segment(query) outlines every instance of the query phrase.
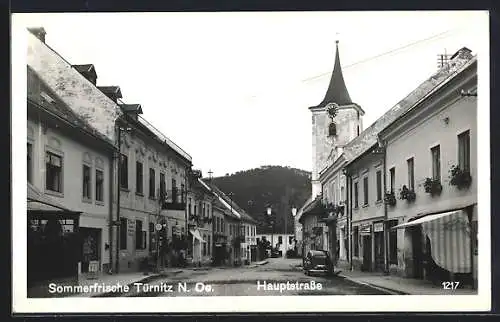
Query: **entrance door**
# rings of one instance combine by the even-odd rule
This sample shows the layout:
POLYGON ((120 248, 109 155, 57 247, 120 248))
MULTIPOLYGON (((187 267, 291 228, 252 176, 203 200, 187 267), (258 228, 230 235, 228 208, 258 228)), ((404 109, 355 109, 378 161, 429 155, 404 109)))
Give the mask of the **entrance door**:
POLYGON ((413 277, 419 279, 423 278, 424 266, 424 255, 422 241, 422 229, 420 225, 416 225, 411 228, 412 243, 413 259, 413 264, 414 268, 413 273, 413 277))
POLYGON ((371 269, 371 265, 372 261, 371 256, 371 236, 369 235, 363 235, 362 239, 363 241, 363 270, 366 271, 370 271, 371 269))
POLYGON ((384 237, 383 232, 376 232, 375 235, 375 269, 378 271, 384 271, 385 264, 384 261, 384 237))
POLYGON ((87 273, 89 269, 89 265, 90 261, 99 261, 99 256, 100 234, 100 229, 90 228, 81 227, 80 230, 82 238, 83 243, 82 248, 83 246, 82 255, 82 268, 81 266, 82 273, 87 273))

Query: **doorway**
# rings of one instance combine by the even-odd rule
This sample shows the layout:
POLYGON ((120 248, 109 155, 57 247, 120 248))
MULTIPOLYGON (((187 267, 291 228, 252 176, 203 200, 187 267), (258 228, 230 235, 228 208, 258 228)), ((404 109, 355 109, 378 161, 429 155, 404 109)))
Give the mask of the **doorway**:
POLYGON ((424 279, 424 269, 425 265, 424 260, 424 253, 422 236, 422 228, 420 225, 416 225, 411 228, 412 251, 413 255, 413 277, 419 279, 424 279))
POLYGON ((371 271, 372 259, 372 243, 371 236, 369 235, 364 235, 362 236, 363 248, 363 259, 362 270, 365 271, 371 271))
POLYGON ((83 247, 82 252, 82 262, 81 267, 82 273, 89 273, 89 263, 92 261, 100 261, 100 254, 99 250, 101 230, 100 229, 92 228, 81 227, 80 231, 82 238, 83 247))
POLYGON ((384 256, 384 233, 382 232, 375 232, 375 262, 375 270, 378 271, 384 271, 385 267, 384 256))

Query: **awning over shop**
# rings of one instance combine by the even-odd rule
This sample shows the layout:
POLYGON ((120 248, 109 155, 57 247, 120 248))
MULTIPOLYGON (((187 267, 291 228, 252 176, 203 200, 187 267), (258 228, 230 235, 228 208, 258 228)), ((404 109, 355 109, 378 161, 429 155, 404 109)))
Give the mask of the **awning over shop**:
POLYGON ((425 216, 415 220, 405 223, 392 227, 392 229, 400 229, 412 226, 418 225, 423 223, 432 221, 448 216, 453 215, 461 211, 450 211, 452 212, 447 212, 425 216))
POLYGON ((396 226, 392 229, 398 229, 421 224, 423 232, 429 240, 432 258, 437 265, 453 273, 470 273, 472 269, 471 240, 471 229, 467 213, 463 210, 459 210, 444 213, 429 215, 407 223, 396 226))
POLYGON ((198 230, 190 230, 190 233, 197 239, 201 242, 206 242, 202 237, 199 232, 198 230))
POLYGON ((41 213, 57 214, 61 213, 74 215, 78 215, 82 212, 78 211, 70 210, 57 202, 53 200, 31 184, 27 182, 27 208, 28 212, 41 213))

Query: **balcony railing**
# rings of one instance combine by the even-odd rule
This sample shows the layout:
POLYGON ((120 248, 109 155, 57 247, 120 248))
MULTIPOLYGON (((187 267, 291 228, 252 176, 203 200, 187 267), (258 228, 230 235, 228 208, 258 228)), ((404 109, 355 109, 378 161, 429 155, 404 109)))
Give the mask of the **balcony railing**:
POLYGON ((186 208, 186 192, 181 190, 182 189, 173 189, 171 190, 166 190, 163 194, 163 198, 162 209, 179 210, 185 210, 186 208))

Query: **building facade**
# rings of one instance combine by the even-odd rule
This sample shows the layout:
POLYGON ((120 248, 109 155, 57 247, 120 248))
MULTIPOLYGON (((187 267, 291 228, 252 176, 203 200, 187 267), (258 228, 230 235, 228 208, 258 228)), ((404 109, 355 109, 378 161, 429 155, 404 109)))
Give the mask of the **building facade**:
POLYGON ((386 147, 387 168, 387 190, 395 195, 395 201, 388 209, 388 227, 392 228, 389 233, 388 244, 390 269, 392 273, 409 277, 435 280, 461 280, 475 284, 477 277, 477 194, 478 190, 477 163, 477 60, 465 47, 454 56, 458 70, 441 86, 435 90, 409 112, 381 132, 380 138, 386 147))

